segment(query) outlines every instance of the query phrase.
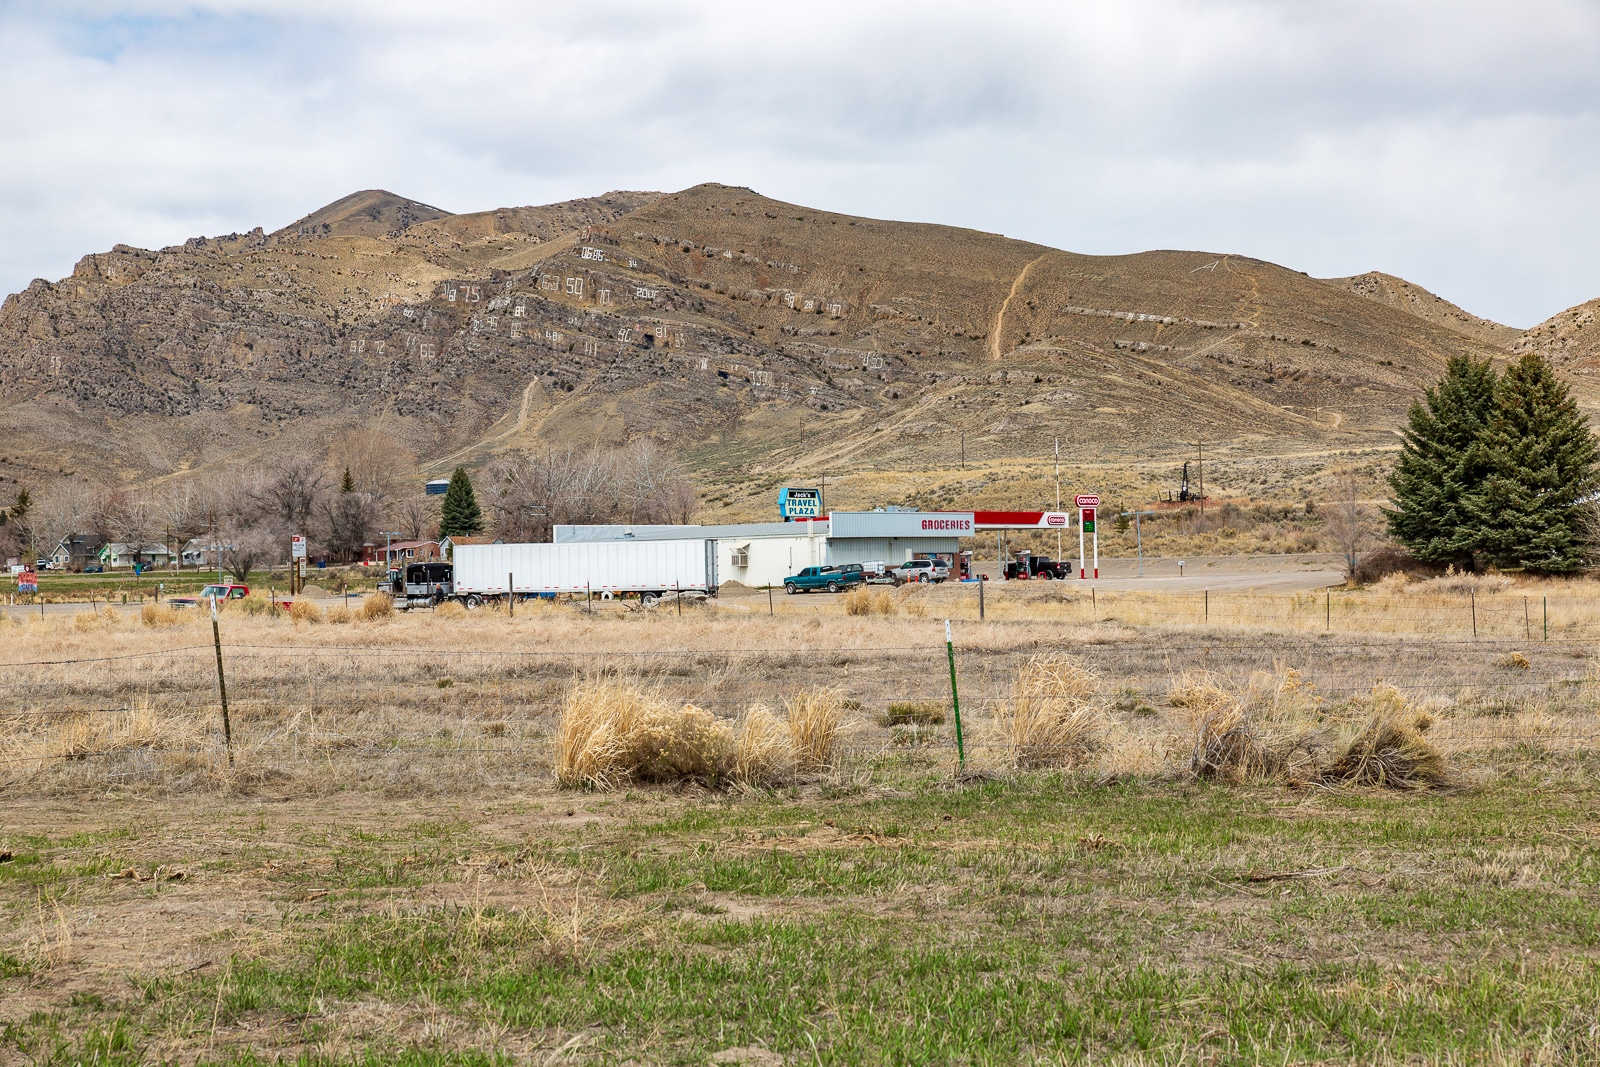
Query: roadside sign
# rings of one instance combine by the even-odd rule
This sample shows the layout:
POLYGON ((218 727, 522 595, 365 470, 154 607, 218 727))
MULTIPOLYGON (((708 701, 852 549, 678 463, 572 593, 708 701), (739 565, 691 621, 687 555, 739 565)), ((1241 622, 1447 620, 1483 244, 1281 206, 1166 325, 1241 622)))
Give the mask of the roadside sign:
POLYGON ((18 575, 18 591, 24 593, 37 593, 38 589, 36 571, 29 569, 24 569, 18 575))
POLYGON ((307 561, 303 554, 296 561, 298 576, 302 581, 307 576, 307 561))
POLYGON ((1078 508, 1094 508, 1100 506, 1101 500, 1097 494, 1079 494, 1075 496, 1075 503, 1078 508))
POLYGON ((307 555, 307 544, 305 535, 292 535, 291 541, 292 553, 292 559, 305 559, 307 555))
POLYGON ((820 518, 821 501, 820 490, 813 488, 786 488, 780 489, 778 501, 780 516, 786 520, 797 518, 820 518))

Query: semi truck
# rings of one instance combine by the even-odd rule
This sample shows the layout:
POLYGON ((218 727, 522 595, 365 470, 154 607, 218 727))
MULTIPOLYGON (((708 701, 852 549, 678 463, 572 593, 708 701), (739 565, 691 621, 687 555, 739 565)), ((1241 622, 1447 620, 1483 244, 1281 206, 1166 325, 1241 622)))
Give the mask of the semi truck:
POLYGON ((423 607, 454 600, 472 609, 513 596, 520 598, 565 594, 607 596, 636 594, 648 605, 668 595, 714 597, 718 584, 715 539, 683 539, 565 543, 559 544, 537 543, 456 546, 452 563, 408 564, 403 575, 390 583, 398 608, 423 607))

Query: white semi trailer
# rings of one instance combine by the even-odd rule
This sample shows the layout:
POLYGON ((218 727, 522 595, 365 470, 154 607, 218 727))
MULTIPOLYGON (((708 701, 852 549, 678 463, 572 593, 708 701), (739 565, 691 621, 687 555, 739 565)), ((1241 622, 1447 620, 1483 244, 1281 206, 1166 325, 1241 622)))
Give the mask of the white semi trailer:
POLYGON ((565 543, 536 543, 457 546, 454 550, 450 590, 440 599, 455 599, 472 608, 513 593, 518 596, 563 594, 638 594, 648 602, 673 593, 715 596, 718 585, 716 541, 712 539, 687 539, 565 543))

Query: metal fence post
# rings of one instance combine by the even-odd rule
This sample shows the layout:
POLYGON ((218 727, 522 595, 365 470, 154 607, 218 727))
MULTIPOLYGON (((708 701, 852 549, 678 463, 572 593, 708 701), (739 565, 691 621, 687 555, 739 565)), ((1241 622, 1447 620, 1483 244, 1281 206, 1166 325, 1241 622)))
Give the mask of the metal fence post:
POLYGON ((959 764, 964 769, 964 743, 960 711, 956 668, 953 651, 953 642, 950 620, 946 619, 946 642, 953 712, 959 764))
POLYGON ((985 616, 985 583, 981 574, 978 578, 978 587, 979 613, 980 621, 984 620, 985 616))
POLYGON ((508 584, 507 588, 508 598, 508 619, 514 616, 514 573, 508 573, 508 584))
POLYGON ((1476 611, 1475 604, 1475 591, 1469 588, 1469 599, 1471 612, 1472 626, 1472 633, 1473 641, 1477 639, 1476 611))
POLYGON ((211 597, 211 611, 217 672, 225 739, 225 747, 230 768, 234 763, 234 755, 231 742, 231 726, 226 689, 219 629, 216 597, 211 597))
POLYGON ((1331 631, 1331 590, 1325 590, 1325 631, 1331 631))
POLYGON ((1543 596, 1543 641, 1548 642, 1548 595, 1543 596))
POLYGON ((775 612, 773 602, 773 591, 771 585, 768 584, 767 589, 769 601, 769 616, 775 615, 775 612))

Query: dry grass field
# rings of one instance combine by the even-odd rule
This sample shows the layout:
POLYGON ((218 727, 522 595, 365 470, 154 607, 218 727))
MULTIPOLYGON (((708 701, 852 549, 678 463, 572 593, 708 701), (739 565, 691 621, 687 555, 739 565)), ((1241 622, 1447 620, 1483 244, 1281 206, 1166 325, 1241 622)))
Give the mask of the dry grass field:
POLYGON ((1509 587, 1455 579, 1319 596, 1226 594, 1197 605, 1191 595, 1086 595, 1072 582, 990 587, 980 622, 972 586, 894 592, 848 614, 844 597, 729 596, 708 606, 536 603, 505 611, 398 614, 333 604, 297 620, 233 605, 219 618, 232 747, 225 746, 210 617, 154 609, 0 621, 0 1063, 1014 1063, 1573 1063, 1600 1056, 1596 836, 1600 601, 1586 585, 1509 587), (958 747, 944 619, 952 619, 961 734, 958 747))

